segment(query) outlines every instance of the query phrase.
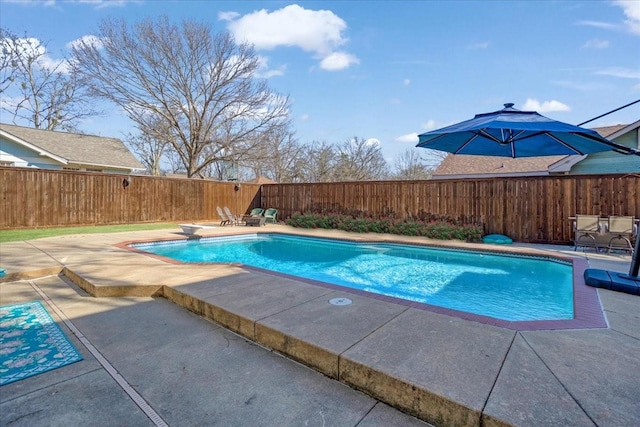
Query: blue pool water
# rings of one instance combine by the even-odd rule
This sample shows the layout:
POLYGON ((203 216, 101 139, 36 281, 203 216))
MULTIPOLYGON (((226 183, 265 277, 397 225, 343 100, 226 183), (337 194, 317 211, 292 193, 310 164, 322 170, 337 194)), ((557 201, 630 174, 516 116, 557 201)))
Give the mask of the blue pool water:
POLYGON ((571 319, 573 315, 573 282, 571 265, 550 260, 454 250, 447 250, 396 244, 368 244, 281 235, 262 234, 131 245, 136 249, 185 262, 208 263, 239 263, 286 274, 394 297, 511 321, 571 319))

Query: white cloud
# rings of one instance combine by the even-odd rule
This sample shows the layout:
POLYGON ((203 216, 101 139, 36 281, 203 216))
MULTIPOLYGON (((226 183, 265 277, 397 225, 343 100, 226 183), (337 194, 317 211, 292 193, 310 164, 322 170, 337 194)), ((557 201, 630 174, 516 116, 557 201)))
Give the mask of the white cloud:
POLYGON ((335 71, 344 69, 354 64, 359 64, 359 59, 353 55, 342 52, 334 52, 325 57, 320 63, 320 67, 325 70, 330 71, 335 71))
POLYGON ((619 78, 636 80, 637 82, 633 84, 632 89, 634 92, 640 89, 640 68, 636 69, 632 69, 619 67, 611 67, 609 68, 600 70, 595 72, 596 75, 600 75, 614 77, 619 78))
POLYGON ((626 17, 625 23, 628 29, 633 33, 640 35, 640 3, 636 0, 614 0, 613 4, 622 8, 626 17))
POLYGON ((103 41, 99 37, 92 35, 86 35, 67 43, 66 47, 69 49, 76 47, 80 47, 80 45, 84 44, 95 47, 99 49, 103 47, 103 41))
POLYGON ((536 99, 529 98, 523 105, 522 110, 527 111, 535 111, 541 113, 553 112, 558 111, 571 111, 570 107, 560 102, 555 100, 540 102, 536 99))
MULTIPOLYGON (((430 119, 425 122, 421 124, 422 131, 421 133, 443 128, 450 125, 455 122, 443 123, 441 122, 439 123, 434 120, 430 119)), ((410 134, 403 135, 396 138, 395 140, 399 142, 405 142, 418 143, 418 133, 408 133, 410 134)))
MULTIPOLYGON (((87 4, 95 6, 96 9, 111 7, 117 7, 126 5, 128 3, 141 3, 141 0, 64 0, 64 4, 65 3, 87 4)), ((1 0, 4 2, 11 3, 15 3, 27 5, 41 6, 48 7, 53 7, 57 5, 56 0, 44 0, 46 1, 38 0, 1 0)))
POLYGON ((367 138, 369 139, 365 140, 365 145, 375 146, 379 147, 381 146, 381 142, 379 139, 375 138, 367 138))
POLYGON ((552 83, 559 86, 574 89, 581 91, 585 91, 603 90, 607 87, 601 83, 592 82, 588 83, 583 83, 574 81, 564 80, 562 81, 553 81, 552 83))
POLYGON ((46 7, 50 7, 55 6, 55 0, 48 0, 44 1, 38 0, 3 0, 3 2, 10 3, 14 3, 26 5, 41 5, 46 7))
POLYGON ((37 58, 35 65, 41 69, 61 73, 67 73, 69 69, 68 63, 63 59, 54 59, 47 54, 46 47, 36 38, 18 38, 14 40, 7 38, 0 40, 0 45, 3 51, 14 52, 17 56, 22 57, 37 58))
POLYGON ((583 48, 594 49, 599 49, 608 48, 609 46, 609 40, 591 39, 586 42, 583 46, 583 48))
POLYGON ((399 136, 395 138, 395 141, 405 143, 412 143, 417 144, 419 140, 418 138, 418 134, 414 132, 415 133, 411 133, 399 136))
POLYGON ((595 74, 600 75, 605 75, 622 78, 640 79, 640 69, 636 70, 626 69, 628 68, 614 67, 609 68, 601 70, 596 72, 595 74))
POLYGON ((254 75, 258 78, 268 79, 272 77, 275 77, 284 75, 284 71, 286 68, 286 66, 282 66, 277 69, 273 69, 261 71, 260 70, 254 75))
POLYGON ((65 60, 58 59, 54 59, 45 54, 37 61, 38 65, 43 69, 58 73, 67 74, 70 70, 69 63, 65 60))
MULTIPOLYGON (((611 3, 615 6, 619 7, 622 9, 625 16, 624 24, 628 30, 632 33, 640 35, 640 1, 634 0, 613 0, 611 3)), ((619 29, 622 25, 608 22, 585 20, 576 22, 577 25, 593 26, 594 27, 609 30, 614 30, 619 29)))
POLYGON ((88 4, 96 6, 96 8, 100 8, 118 6, 122 6, 127 3, 125 0, 70 0, 72 1, 67 0, 67 3, 73 3, 88 4))
POLYGON ((36 38, 18 38, 14 39, 10 38, 5 38, 0 40, 3 54, 11 54, 15 52, 18 56, 30 55, 31 56, 40 56, 46 54, 46 50, 45 46, 41 44, 40 40, 36 38))
POLYGON ((487 49, 490 45, 490 43, 488 42, 478 42, 468 46, 469 49, 487 49))
POLYGON ((74 3, 94 5, 96 9, 100 9, 110 7, 120 7, 124 6, 128 3, 142 3, 142 0, 65 0, 65 3, 74 3))
POLYGON ((617 27, 616 25, 611 23, 599 21, 594 21, 585 20, 577 22, 577 25, 590 26, 603 29, 616 29, 617 27))
POLYGON ((238 13, 233 11, 230 11, 226 12, 219 12, 218 15, 218 19, 222 21, 232 21, 239 17, 241 15, 238 13))
POLYGON ((309 114, 305 114, 307 113, 303 114, 302 115, 300 118, 301 121, 308 121, 310 117, 309 114))
POLYGON ((312 52, 321 62, 321 68, 332 71, 346 68, 359 62, 357 56, 337 50, 339 47, 347 43, 347 39, 342 35, 347 27, 346 22, 329 10, 309 10, 298 5, 293 4, 271 12, 264 9, 242 16, 233 12, 226 12, 219 14, 219 19, 226 21, 229 30, 236 40, 251 43, 259 50, 269 50, 284 46, 289 47, 297 47, 307 52, 312 52))
POLYGON ((406 77, 403 81, 403 85, 405 86, 409 86, 411 84, 411 80, 407 78, 406 77))
POLYGON ((437 129, 439 127, 434 120, 428 120, 428 121, 422 124, 422 128, 426 131, 437 129))
POLYGON ((297 46, 306 51, 316 52, 323 55, 329 53, 336 47, 345 43, 346 41, 341 34, 346 28, 346 23, 332 12, 323 10, 319 11, 308 10, 294 4, 270 13, 265 9, 249 14, 230 22, 229 29, 237 39, 243 40, 253 44, 259 49, 272 49, 279 46, 297 46))
POLYGON ((269 60, 267 57, 262 56, 258 56, 259 63, 259 67, 256 73, 255 72, 255 76, 259 78, 263 78, 267 79, 271 77, 284 75, 286 68, 286 64, 274 69, 270 69, 268 64, 269 60))

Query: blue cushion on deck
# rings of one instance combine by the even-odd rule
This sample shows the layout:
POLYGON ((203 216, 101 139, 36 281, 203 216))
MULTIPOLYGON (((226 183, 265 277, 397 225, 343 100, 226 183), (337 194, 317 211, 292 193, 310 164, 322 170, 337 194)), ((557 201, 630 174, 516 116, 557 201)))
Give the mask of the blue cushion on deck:
POLYGON ((596 269, 586 269, 584 275, 585 283, 590 286, 608 289, 614 291, 622 292, 634 295, 640 295, 640 278, 627 275, 611 271, 596 269))
POLYGON ((511 244, 513 243, 512 239, 504 235, 498 234, 490 234, 492 235, 487 235, 482 238, 483 243, 498 244, 511 244))

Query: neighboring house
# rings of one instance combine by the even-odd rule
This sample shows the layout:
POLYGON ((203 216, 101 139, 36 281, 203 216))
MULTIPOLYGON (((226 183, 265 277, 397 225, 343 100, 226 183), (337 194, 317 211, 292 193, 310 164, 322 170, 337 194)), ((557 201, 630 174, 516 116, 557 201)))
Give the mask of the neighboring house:
MULTIPOLYGON (((500 177, 564 175, 593 174, 599 174, 640 173, 640 156, 622 154, 611 151, 580 156, 558 156, 519 158, 461 155, 447 155, 433 174, 433 179, 487 178, 500 177)), ((622 145, 633 148, 640 149, 639 120, 633 124, 594 128, 599 134, 608 139, 622 145)))
POLYGON ((259 176, 255 178, 247 182, 250 182, 248 183, 263 184, 276 184, 277 182, 267 177, 263 176, 259 176))
MULTIPOLYGON (((603 174, 626 173, 640 173, 640 156, 632 155, 625 155, 612 151, 587 155, 585 159, 578 162, 570 169, 570 174, 603 174)), ((629 125, 622 125, 603 128, 595 128, 596 131, 606 138, 617 143, 631 148, 640 149, 640 119, 634 123, 629 125)))
POLYGON ((120 139, 37 129, 0 123, 0 166, 30 167, 45 169, 68 170, 127 174, 145 171, 144 166, 140 163, 120 139))

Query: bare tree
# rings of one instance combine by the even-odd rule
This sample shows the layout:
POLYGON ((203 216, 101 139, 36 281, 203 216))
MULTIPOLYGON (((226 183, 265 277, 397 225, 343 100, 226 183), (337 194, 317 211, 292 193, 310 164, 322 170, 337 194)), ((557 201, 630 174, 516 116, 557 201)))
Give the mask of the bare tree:
POLYGON ((123 20, 102 20, 99 34, 100 44, 85 42, 73 48, 75 59, 83 74, 90 79, 94 94, 113 102, 125 110, 130 118, 142 128, 152 127, 146 121, 150 117, 162 119, 176 137, 170 141, 189 176, 194 176, 213 164, 221 162, 237 162, 260 143, 260 135, 285 121, 288 115, 289 99, 270 90, 265 81, 254 77, 261 63, 253 48, 246 44, 237 44, 228 33, 212 34, 208 25, 191 21, 184 21, 181 26, 172 25, 166 16, 155 20, 144 20, 130 29, 123 20))
POLYGON ((177 153, 173 150, 168 150, 165 156, 166 162, 168 166, 168 173, 175 174, 186 175, 186 172, 180 158, 177 153))
POLYGON ((422 160, 427 167, 433 170, 435 170, 440 164, 449 154, 447 152, 429 149, 421 149, 421 156, 422 160))
POLYGON ((274 140, 275 146, 274 155, 269 162, 274 171, 273 179, 277 182, 297 182, 300 178, 297 168, 301 160, 306 154, 303 146, 298 142, 293 133, 289 132, 275 135, 274 140))
POLYGON ((334 180, 334 171, 337 159, 336 148, 324 141, 314 141, 310 144, 305 146, 306 151, 306 155, 300 158, 294 165, 295 176, 294 181, 309 182, 330 182, 334 180))
POLYGON ((165 153, 166 148, 169 144, 169 142, 165 140, 160 140, 149 134, 141 133, 136 135, 130 134, 127 137, 125 141, 148 171, 152 176, 161 176, 161 163, 165 153))
POLYGON ((335 168, 334 179, 338 181, 359 181, 385 179, 388 177, 388 165, 381 152, 380 147, 377 141, 373 142, 362 138, 355 137, 338 146, 338 156, 335 168))
POLYGON ((13 33, 6 29, 0 28, 0 94, 3 94, 7 88, 11 85, 15 78, 17 66, 17 60, 13 47, 12 41, 18 39, 13 33))
POLYGON ((66 59, 54 60, 48 57, 46 45, 34 38, 20 38, 3 29, 2 34, 2 82, 1 91, 6 98, 1 108, 12 115, 14 124, 22 120, 39 129, 55 130, 59 129, 75 131, 81 119, 99 114, 89 101, 85 83, 79 75, 74 63, 66 59), (11 70, 6 73, 4 69, 7 62, 11 70))
POLYGON ((427 164, 425 160, 415 148, 409 148, 394 160, 395 173, 393 175, 393 179, 406 180, 419 180, 430 179, 434 169, 431 164, 427 164))
POLYGON ((379 143, 355 137, 339 145, 332 145, 326 142, 315 141, 305 147, 306 153, 292 164, 295 169, 295 182, 324 182, 347 181, 379 180, 388 178, 388 166, 381 153, 379 143))
POLYGON ((296 170, 298 161, 305 151, 303 146, 297 141, 294 134, 288 128, 284 126, 263 134, 260 146, 253 151, 253 156, 243 161, 243 165, 252 171, 255 177, 263 176, 271 179, 277 182, 293 182, 299 178, 296 170))

